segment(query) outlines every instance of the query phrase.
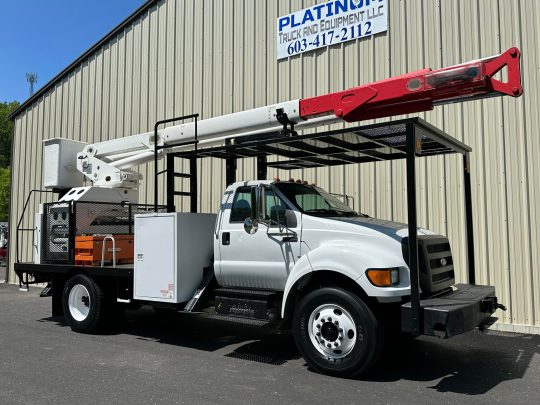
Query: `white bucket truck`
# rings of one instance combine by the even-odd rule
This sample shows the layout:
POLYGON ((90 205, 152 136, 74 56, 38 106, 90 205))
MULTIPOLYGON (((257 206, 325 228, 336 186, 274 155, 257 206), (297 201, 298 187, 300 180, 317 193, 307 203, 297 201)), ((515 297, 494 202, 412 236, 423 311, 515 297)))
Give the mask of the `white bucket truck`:
POLYGON ((519 50, 512 48, 500 55, 434 71, 428 69, 322 96, 286 102, 200 121, 196 115, 183 117, 195 120, 160 130, 158 126, 178 119, 157 122, 153 132, 88 145, 61 139, 45 142, 45 188, 63 192, 58 202, 43 204, 35 217, 34 262, 17 261, 15 268, 22 285, 50 282, 42 294, 52 296, 53 315, 64 315, 72 330, 88 333, 111 324, 130 305, 148 305, 185 312, 194 312, 229 321, 292 329, 298 348, 310 366, 323 373, 350 376, 365 371, 376 361, 388 332, 447 337, 489 324, 499 305, 493 287, 475 285, 469 165, 470 148, 420 119, 414 118, 359 127, 303 134, 296 131, 342 121, 350 122, 428 110, 435 105, 501 95, 520 96, 519 50), (266 180, 268 166, 282 171, 389 160, 406 159, 408 224, 369 218, 318 186, 297 180, 266 180), (415 158, 452 153, 463 156, 469 284, 455 284, 453 255, 447 238, 416 226, 415 158), (226 161, 227 184, 217 214, 197 214, 197 158, 220 158, 226 161), (153 160, 156 168, 154 206, 137 203, 139 175, 132 167, 153 160), (87 236, 104 236, 100 262, 89 265, 77 262, 75 239, 87 236), (236 160, 256 157, 258 180, 235 181, 236 160), (166 156, 167 205, 158 205, 158 159, 166 156), (132 262, 117 260, 119 235, 134 235, 132 262), (175 212, 175 197, 191 197, 191 212, 175 212), (189 159, 190 173, 175 173, 175 159, 189 159), (189 191, 175 189, 175 178, 189 180, 189 191), (492 77, 503 68, 508 70, 508 82, 503 83, 492 77), (92 185, 83 187, 81 173, 92 185), (269 162, 267 156, 280 157, 269 162))

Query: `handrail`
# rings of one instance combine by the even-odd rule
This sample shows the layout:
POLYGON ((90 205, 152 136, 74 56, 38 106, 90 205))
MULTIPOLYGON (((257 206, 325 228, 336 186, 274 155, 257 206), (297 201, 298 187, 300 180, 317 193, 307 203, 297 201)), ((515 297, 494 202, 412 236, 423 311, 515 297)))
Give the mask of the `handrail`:
POLYGON ((23 211, 17 225, 17 228, 19 228, 24 216, 26 210, 29 203, 30 198, 32 194, 32 193, 36 192, 41 193, 54 193, 54 191, 50 190, 44 190, 35 189, 31 190, 27 198, 23 208, 23 211))
POLYGON ((19 248, 19 232, 26 231, 34 231, 36 227, 32 228, 21 228, 22 223, 31 197, 33 193, 55 193, 54 191, 48 190, 32 189, 28 195, 28 196, 23 207, 22 213, 17 224, 15 239, 16 241, 16 262, 18 263, 20 262, 19 253, 20 255, 19 248))
POLYGON ((101 267, 104 267, 104 262, 106 250, 105 248, 106 246, 106 240, 111 240, 112 242, 112 265, 114 269, 116 266, 116 253, 115 240, 113 236, 112 235, 108 235, 103 238, 102 245, 101 267))

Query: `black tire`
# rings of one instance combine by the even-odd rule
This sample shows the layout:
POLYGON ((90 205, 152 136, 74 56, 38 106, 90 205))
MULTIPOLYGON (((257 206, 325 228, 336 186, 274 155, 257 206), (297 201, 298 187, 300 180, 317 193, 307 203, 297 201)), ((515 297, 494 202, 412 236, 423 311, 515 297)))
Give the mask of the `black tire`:
POLYGON ((110 325, 111 319, 117 315, 117 312, 111 303, 107 301, 104 292, 97 283, 87 276, 82 274, 77 274, 67 281, 64 287, 62 300, 64 316, 68 324, 73 331, 84 333, 90 333, 99 331, 110 325), (73 292, 73 301, 70 307, 70 296, 73 292), (77 312, 76 306, 80 307, 81 311, 77 312), (80 297, 80 299, 75 300, 75 297, 80 297))
POLYGON ((358 296, 346 290, 335 287, 327 287, 312 291, 300 300, 294 314, 292 328, 295 341, 300 352, 308 364, 316 371, 321 373, 343 377, 354 377, 368 370, 375 362, 379 356, 383 345, 384 335, 382 324, 378 321, 373 312, 358 296), (353 321, 356 331, 351 332, 348 339, 342 340, 343 344, 354 345, 345 353, 335 350, 335 355, 321 352, 328 343, 335 344, 339 339, 343 339, 343 330, 339 329, 339 338, 335 338, 335 334, 315 336, 308 331, 314 327, 309 325, 312 313, 314 317, 313 324, 323 325, 319 331, 329 331, 332 323, 340 320, 339 316, 346 316, 353 321), (337 310, 338 317, 328 323, 323 320, 317 320, 319 309, 323 306, 321 313, 334 306, 341 308, 344 312, 337 310))

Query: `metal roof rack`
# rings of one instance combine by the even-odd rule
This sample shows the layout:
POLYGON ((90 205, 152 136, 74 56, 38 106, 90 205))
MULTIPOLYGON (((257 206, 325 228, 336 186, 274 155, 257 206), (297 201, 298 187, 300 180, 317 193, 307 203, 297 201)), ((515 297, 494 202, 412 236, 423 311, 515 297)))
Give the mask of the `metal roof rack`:
MULTIPOLYGON (((406 158, 406 140, 408 124, 413 126, 416 134, 416 156, 431 156, 455 153, 465 154, 471 151, 471 148, 418 117, 369 125, 285 137, 276 132, 266 133, 238 138, 230 137, 226 145, 208 148, 198 147, 197 158, 210 157, 226 159, 272 156, 281 157, 279 161, 267 162, 267 166, 285 170, 331 166, 402 159, 406 158)), ((179 157, 193 157, 193 151, 173 153, 179 157)))

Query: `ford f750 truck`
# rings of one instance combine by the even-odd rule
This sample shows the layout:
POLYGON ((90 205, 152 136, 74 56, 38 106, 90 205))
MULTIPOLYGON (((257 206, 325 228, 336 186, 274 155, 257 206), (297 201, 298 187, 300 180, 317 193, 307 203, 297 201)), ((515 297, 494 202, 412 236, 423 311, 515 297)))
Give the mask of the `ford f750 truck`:
MULTIPOLYGON (((323 131, 320 126, 342 121, 350 122, 428 110, 436 105, 502 95, 521 96, 518 49, 512 48, 500 55, 434 71, 428 69, 322 96, 291 101, 199 121, 196 114, 157 122, 152 132, 91 144, 56 138, 44 142, 44 187, 60 194, 60 200, 42 204, 33 219, 33 262, 16 261, 15 268, 22 288, 34 283, 48 283, 41 295, 52 297, 52 315, 63 315, 73 331, 89 333, 118 323, 124 308, 142 305, 194 313, 227 321, 292 329, 296 344, 309 365, 320 372, 348 377, 365 371, 376 361, 388 336, 401 333, 448 337, 490 324, 499 305, 494 287, 475 285, 469 147, 418 118, 323 131), (354 210, 339 197, 302 180, 267 180, 269 167, 288 175, 289 170, 395 160, 406 159, 407 194, 395 197, 407 200, 408 224, 372 218, 354 210), (467 242, 468 284, 456 284, 453 256, 448 238, 417 226, 415 174, 416 158, 454 153, 463 158, 467 242), (197 175, 197 161, 206 158, 225 159, 227 185, 216 214, 197 213, 198 188, 204 187, 197 175), (147 162, 154 162, 154 204, 139 204, 137 188, 141 177, 132 167, 147 162), (257 160, 257 180, 236 181, 236 162, 248 158, 257 160), (179 198, 190 198, 189 212, 176 212, 179 198), (188 160, 189 173, 177 173, 177 159, 188 160), (508 81, 503 83, 493 76, 502 69, 508 69, 508 81), (159 188, 166 188, 166 204, 159 205, 159 188), (180 119, 183 124, 158 129, 180 119), (318 126, 319 132, 298 133, 318 126), (159 169, 159 160, 166 157, 163 171, 159 169), (178 179, 188 184, 178 190, 178 179), (83 185, 82 176, 92 185, 83 185)), ((24 228, 17 230, 17 256, 20 249, 19 234, 29 230, 24 228)))

